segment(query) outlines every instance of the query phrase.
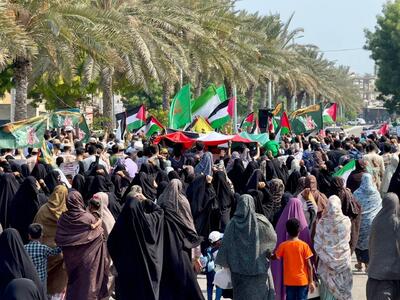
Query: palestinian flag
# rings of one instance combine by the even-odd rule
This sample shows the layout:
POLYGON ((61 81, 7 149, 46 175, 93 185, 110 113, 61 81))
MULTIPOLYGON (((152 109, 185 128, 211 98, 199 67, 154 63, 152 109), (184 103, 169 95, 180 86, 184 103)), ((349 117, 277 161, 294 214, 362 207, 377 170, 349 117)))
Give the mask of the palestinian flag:
POLYGON ((149 138, 154 134, 163 130, 164 126, 154 117, 152 116, 147 119, 146 127, 145 125, 144 129, 144 133, 147 138, 149 138))
POLYGON ((278 127, 278 124, 274 116, 272 115, 268 117, 268 132, 273 132, 273 133, 277 131, 278 127))
POLYGON ((339 170, 335 173, 332 175, 335 177, 340 177, 344 179, 345 185, 346 185, 348 177, 349 177, 350 173, 354 170, 355 170, 355 163, 356 163, 354 159, 353 159, 345 165, 339 170))
POLYGON ((254 123, 253 129, 252 129, 251 133, 254 134, 260 134, 261 131, 260 130, 258 119, 256 119, 254 123))
POLYGON ((146 113, 144 105, 141 105, 141 106, 130 109, 126 111, 127 116, 126 121, 128 132, 133 132, 131 131, 141 128, 145 123, 146 125, 146 113))
POLYGON ((253 112, 249 114, 248 114, 244 120, 243 119, 240 125, 240 128, 245 129, 248 127, 253 126, 253 125, 255 122, 255 113, 253 112))
POLYGON ((208 122, 210 123, 211 127, 215 129, 219 129, 233 118, 234 111, 234 107, 236 99, 234 98, 233 98, 231 99, 223 102, 215 108, 215 109, 210 115, 208 118, 208 122))
POLYGON ((325 108, 323 112, 323 122, 326 124, 331 124, 335 122, 336 122, 337 110, 337 103, 332 103, 334 104, 328 105, 330 107, 325 108))
POLYGON ((172 129, 179 129, 183 128, 187 124, 191 122, 191 99, 190 84, 186 84, 188 85, 183 86, 179 92, 175 96, 172 101, 170 108, 169 117, 169 127, 172 129))
POLYGON ((291 128, 288 116, 287 116, 286 112, 283 112, 281 116, 280 123, 280 132, 282 135, 287 134, 291 131, 291 128))
POLYGON ((380 135, 385 135, 389 133, 389 127, 388 123, 384 123, 378 131, 377 133, 380 135))
POLYGON ((292 130, 296 135, 304 133, 311 133, 312 131, 319 130, 323 128, 322 112, 322 107, 320 104, 316 104, 294 111, 290 116, 291 120, 291 124, 292 130))
POLYGON ((197 116, 206 118, 210 116, 210 115, 220 104, 227 99, 221 99, 221 97, 226 97, 224 93, 224 88, 221 87, 217 89, 214 85, 210 85, 203 93, 202 95, 193 101, 191 106, 192 118, 197 116))
POLYGON ((122 112, 115 115, 118 127, 117 125, 117 127, 116 136, 119 141, 123 141, 124 139, 124 135, 126 128, 126 112, 122 112))

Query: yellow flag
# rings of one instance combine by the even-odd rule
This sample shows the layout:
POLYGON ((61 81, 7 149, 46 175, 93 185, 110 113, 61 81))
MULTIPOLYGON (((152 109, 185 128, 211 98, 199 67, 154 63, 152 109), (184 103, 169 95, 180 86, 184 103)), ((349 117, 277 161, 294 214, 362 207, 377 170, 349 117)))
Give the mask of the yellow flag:
POLYGON ((198 117, 194 124, 192 128, 193 131, 199 133, 208 133, 214 131, 214 130, 206 120, 202 117, 198 117))

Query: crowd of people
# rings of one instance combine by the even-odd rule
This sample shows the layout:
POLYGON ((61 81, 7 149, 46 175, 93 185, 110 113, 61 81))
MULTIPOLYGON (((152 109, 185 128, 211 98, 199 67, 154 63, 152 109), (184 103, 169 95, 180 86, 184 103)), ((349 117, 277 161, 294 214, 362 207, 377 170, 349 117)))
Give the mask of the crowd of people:
POLYGON ((86 145, 75 139, 72 133, 61 130, 45 133, 46 144, 52 155, 51 161, 44 161, 39 149, 1 149, 0 161, 0 299, 98 300, 103 299, 190 300, 205 299, 196 277, 200 273, 206 273, 208 300, 226 298, 238 300, 303 300, 317 293, 322 300, 352 300, 353 269, 368 273, 367 299, 400 299, 400 166, 399 161, 400 145, 396 137, 369 135, 359 137, 327 132, 324 136, 284 135, 278 143, 273 132, 266 146, 239 143, 208 147, 199 141, 187 150, 183 144, 162 143, 157 145, 139 136, 134 136, 124 143, 117 140, 113 134, 91 138, 86 145), (354 159, 355 168, 348 177, 334 176, 335 172, 354 159), (228 286, 214 286, 222 276, 229 282, 228 286), (353 252, 357 259, 356 265, 351 264, 353 252))

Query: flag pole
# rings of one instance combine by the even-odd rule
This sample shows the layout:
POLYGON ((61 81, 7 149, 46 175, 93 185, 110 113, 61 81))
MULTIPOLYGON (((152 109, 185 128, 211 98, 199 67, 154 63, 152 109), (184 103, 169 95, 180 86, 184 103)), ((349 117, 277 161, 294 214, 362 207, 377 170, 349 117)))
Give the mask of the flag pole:
POLYGON ((272 82, 270 79, 268 82, 268 108, 271 109, 272 109, 272 82))
POLYGON ((234 84, 233 89, 234 105, 234 110, 233 127, 234 131, 232 132, 236 133, 238 132, 237 125, 237 100, 238 102, 237 95, 237 89, 236 84, 234 84))

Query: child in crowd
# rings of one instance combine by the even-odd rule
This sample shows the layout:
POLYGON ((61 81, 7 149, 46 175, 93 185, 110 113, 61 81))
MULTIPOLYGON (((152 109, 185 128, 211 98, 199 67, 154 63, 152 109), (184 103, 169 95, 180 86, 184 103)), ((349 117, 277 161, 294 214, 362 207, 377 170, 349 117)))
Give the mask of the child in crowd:
POLYGON ((286 288, 286 300, 306 300, 308 297, 308 289, 313 292, 315 288, 313 280, 313 272, 311 260, 310 260, 313 254, 309 246, 298 238, 300 226, 300 222, 295 218, 288 220, 286 224, 287 233, 290 237, 286 242, 281 243, 275 253, 271 258, 274 259, 283 259, 283 274, 284 284, 286 288))
POLYGON ((97 219, 96 223, 92 224, 91 223, 91 228, 94 229, 95 229, 102 224, 101 215, 101 202, 97 199, 92 198, 89 201, 88 209, 91 214, 97 219))
POLYGON ((41 241, 43 229, 42 224, 34 223, 28 226, 28 234, 30 242, 24 246, 28 254, 31 258, 35 266, 38 273, 40 279, 46 292, 47 290, 47 260, 49 256, 55 256, 61 253, 61 248, 59 247, 51 248, 46 245, 42 244, 41 241))
MULTIPOLYGON (((213 290, 214 285, 213 284, 215 273, 215 259, 217 255, 219 249, 221 245, 223 234, 217 231, 214 231, 209 234, 209 241, 211 246, 207 248, 206 252, 206 256, 201 256, 200 259, 202 265, 206 274, 207 282, 207 299, 212 300, 213 290)), ((222 296, 222 289, 216 286, 216 300, 220 300, 222 296)))

